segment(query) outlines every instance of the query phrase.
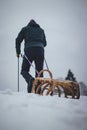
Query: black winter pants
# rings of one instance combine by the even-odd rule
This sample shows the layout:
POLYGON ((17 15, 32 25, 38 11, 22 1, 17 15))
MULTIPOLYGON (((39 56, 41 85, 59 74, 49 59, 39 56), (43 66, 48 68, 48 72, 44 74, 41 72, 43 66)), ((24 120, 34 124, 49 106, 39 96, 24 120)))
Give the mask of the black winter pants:
MULTIPOLYGON (((34 61, 35 65, 35 68, 38 72, 43 69, 44 57, 44 48, 40 47, 31 47, 25 50, 25 54, 31 63, 34 61)), ((30 78, 32 77, 29 73, 31 65, 29 63, 25 57, 23 57, 23 60, 21 72, 22 76, 23 76, 27 83, 29 83, 30 78)), ((35 77, 37 77, 37 73, 36 72, 35 77)), ((43 74, 40 76, 43 77, 43 74)))

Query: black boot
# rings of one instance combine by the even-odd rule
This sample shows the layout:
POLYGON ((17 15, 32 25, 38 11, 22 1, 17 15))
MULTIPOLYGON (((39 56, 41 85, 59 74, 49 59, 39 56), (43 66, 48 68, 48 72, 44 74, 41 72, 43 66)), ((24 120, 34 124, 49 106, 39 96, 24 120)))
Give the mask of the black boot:
POLYGON ((30 93, 31 93, 32 87, 34 80, 34 78, 32 77, 30 77, 29 82, 27 88, 27 92, 30 93))

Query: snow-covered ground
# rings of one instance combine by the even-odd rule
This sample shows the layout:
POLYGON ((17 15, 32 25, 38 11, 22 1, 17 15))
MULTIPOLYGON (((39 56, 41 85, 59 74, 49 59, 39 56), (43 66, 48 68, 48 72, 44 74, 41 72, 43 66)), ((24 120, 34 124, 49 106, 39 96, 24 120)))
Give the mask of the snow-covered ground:
POLYGON ((18 92, 13 92, 9 90, 5 91, 0 91, 0 130, 87 130, 87 97, 85 96, 81 96, 79 100, 75 99, 71 99, 67 98, 67 99, 63 97, 59 98, 58 96, 41 96, 34 94, 28 94, 24 92, 16 93, 18 92))

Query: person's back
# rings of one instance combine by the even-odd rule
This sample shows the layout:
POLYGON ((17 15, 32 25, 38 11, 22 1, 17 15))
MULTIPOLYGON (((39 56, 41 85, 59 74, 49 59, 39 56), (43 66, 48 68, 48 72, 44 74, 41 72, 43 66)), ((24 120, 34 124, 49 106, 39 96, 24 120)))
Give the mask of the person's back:
MULTIPOLYGON (((22 29, 19 33, 17 38, 16 39, 16 50, 18 58, 21 51, 20 50, 21 43, 24 39, 25 43, 25 47, 24 50, 25 54, 30 62, 32 63, 34 60, 35 66, 35 67, 38 72, 43 69, 44 55, 44 48, 46 45, 46 40, 45 36, 44 31, 34 20, 31 20, 27 26, 23 28, 22 29)), ((32 92, 31 91, 32 78, 34 81, 34 78, 28 73, 30 70, 30 66, 31 66, 25 58, 24 56, 23 60, 21 73, 24 78, 28 84, 28 92, 32 92)), ((37 77, 37 72, 36 75, 37 77)))
POLYGON ((36 26, 32 24, 33 25, 29 25, 25 27, 25 37, 24 35, 25 39, 25 44, 26 48, 32 46, 39 46, 44 47, 46 44, 46 42, 44 38, 44 31, 39 27, 40 26, 36 24, 36 26))
POLYGON ((44 34, 44 30, 33 20, 31 20, 27 26, 23 28, 22 29, 19 34, 17 38, 16 39, 16 44, 17 49, 19 49, 19 47, 17 47, 18 44, 22 42, 23 39, 25 42, 25 49, 26 49, 30 47, 45 47, 46 45, 46 39, 44 34))

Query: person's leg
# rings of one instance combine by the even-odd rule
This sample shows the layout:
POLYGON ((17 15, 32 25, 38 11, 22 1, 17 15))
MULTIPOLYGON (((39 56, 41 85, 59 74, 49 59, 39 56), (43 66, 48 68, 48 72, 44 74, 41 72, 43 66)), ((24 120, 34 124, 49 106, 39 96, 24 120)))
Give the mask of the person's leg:
MULTIPOLYGON (((30 65, 25 57, 23 57, 23 61, 22 66, 21 73, 23 77, 27 83, 28 85, 27 89, 28 93, 30 93, 32 88, 32 86, 34 79, 28 72, 30 71, 30 65)), ((24 54, 27 56, 31 63, 32 63, 32 56, 31 58, 29 57, 28 57, 27 53, 24 54)))
MULTIPOLYGON (((39 47, 37 48, 36 49, 36 53, 34 61, 35 61, 35 67, 38 72, 39 72, 43 69, 44 57, 44 49, 39 47)), ((39 84, 41 84, 41 82, 38 82, 38 83, 35 90, 35 92, 39 84)), ((41 89, 41 87, 38 92, 40 95, 41 89)), ((37 77, 39 75, 36 73, 35 77, 37 77)), ((39 76, 43 77, 43 73, 39 76)))
MULTIPOLYGON (((39 72, 43 69, 44 59, 44 49, 39 47, 36 49, 37 52, 35 56, 35 60, 34 58, 35 63, 35 67, 38 72, 39 72)), ((36 73, 35 77, 37 77, 38 74, 36 73)), ((41 77, 43 77, 43 73, 42 72, 41 77)))
POLYGON ((28 72, 29 72, 30 66, 28 62, 25 58, 24 56, 23 59, 22 66, 21 73, 26 82, 29 83, 29 80, 31 76, 28 72))

